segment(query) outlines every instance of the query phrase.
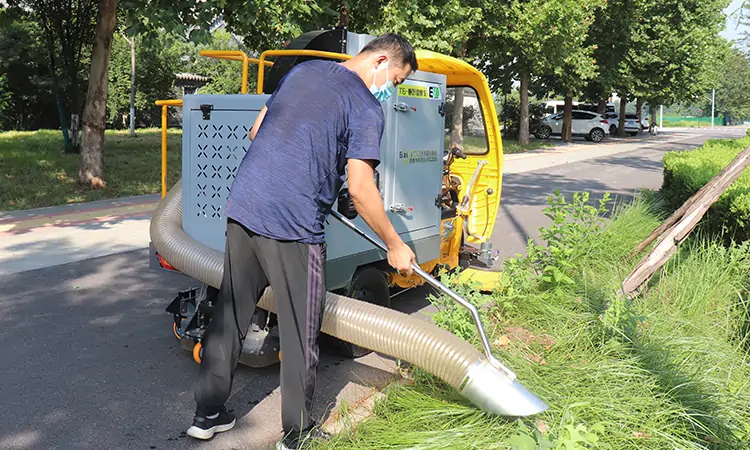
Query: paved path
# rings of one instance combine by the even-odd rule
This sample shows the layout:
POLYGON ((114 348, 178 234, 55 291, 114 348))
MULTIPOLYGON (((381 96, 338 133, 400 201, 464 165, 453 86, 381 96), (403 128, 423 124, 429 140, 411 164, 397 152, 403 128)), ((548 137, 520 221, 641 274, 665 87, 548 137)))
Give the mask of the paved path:
MULTIPOLYGON (((278 366, 255 370, 240 365, 229 405, 240 418, 236 430, 201 444, 183 436, 194 411, 192 384, 198 370, 187 352, 180 350, 164 308, 177 291, 194 285, 193 281, 181 275, 147 268, 148 212, 134 199, 121 205, 105 222, 78 221, 46 211, 52 221, 62 221, 53 227, 39 227, 39 212, 10 220, 8 214, 0 218, 5 229, 0 236, 0 287, 0 343, 0 380, 0 449, 267 449, 280 433, 278 366), (94 242, 91 236, 96 230, 104 234, 94 242), (135 215, 117 216, 125 210, 135 215)), ((532 155, 507 156, 503 193, 503 206, 494 235, 495 246, 507 255, 547 220, 539 213, 556 186, 567 192, 578 190, 607 191, 628 195, 640 187, 658 188, 661 182, 660 161, 665 150, 697 146, 709 136, 688 130, 635 143, 628 141, 605 146, 577 145, 572 152, 542 152, 532 155)), ((390 359, 374 354, 352 361, 325 354, 320 369, 321 384, 316 399, 316 415, 322 418, 339 400, 354 403, 393 378, 394 365, 390 359)), ((400 297, 397 308, 412 313, 427 310, 423 288, 400 297)), ((80 215, 82 205, 65 212, 80 215)), ((106 202, 98 207, 112 209, 106 202)))

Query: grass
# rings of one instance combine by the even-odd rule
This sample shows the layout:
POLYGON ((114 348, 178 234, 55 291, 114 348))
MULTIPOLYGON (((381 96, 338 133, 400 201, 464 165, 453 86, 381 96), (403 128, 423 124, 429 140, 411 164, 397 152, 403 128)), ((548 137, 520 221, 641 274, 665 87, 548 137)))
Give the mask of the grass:
MULTIPOLYGON (((46 130, 31 132, 0 132, 0 211, 18 210, 137 195, 158 193, 161 189, 161 135, 158 129, 138 130, 136 137, 130 137, 127 131, 105 131, 104 165, 106 188, 96 190, 77 184, 77 175, 80 162, 80 155, 61 153, 62 137, 60 131, 46 130)), ((178 180, 181 172, 181 130, 168 130, 168 184, 171 185, 178 180)))
MULTIPOLYGON (((669 117, 664 117, 663 122, 663 127, 706 127, 711 125, 711 117, 687 117, 671 116, 669 117)), ((714 126, 723 126, 722 120, 721 116, 714 119, 714 126)))
POLYGON ((530 144, 523 145, 512 139, 503 139, 503 154, 511 154, 522 153, 533 150, 544 148, 554 147, 556 145, 554 143, 537 140, 533 140, 528 143, 530 144))
MULTIPOLYGON (((414 384, 389 388, 385 400, 377 404, 374 417, 316 449, 535 449, 539 448, 684 449, 738 449, 750 447, 750 365, 747 351, 748 291, 750 284, 750 247, 741 245, 728 248, 707 238, 691 238, 636 302, 617 300, 613 293, 637 261, 627 255, 664 217, 662 203, 650 194, 614 211, 609 222, 601 226, 572 228, 556 223, 549 227, 556 252, 532 248, 532 258, 520 258, 505 265, 504 289, 493 294, 494 307, 485 317, 487 329, 492 331, 498 357, 509 364, 524 385, 551 405, 549 410, 539 416, 516 421, 486 414, 474 407, 438 379, 419 370, 414 384), (570 278, 570 283, 544 281, 535 270, 546 272, 548 266, 556 266, 570 278)), ((434 317, 437 324, 453 323, 460 314, 437 301, 441 311, 434 317)), ((456 287, 471 301, 478 301, 468 288, 456 287)))

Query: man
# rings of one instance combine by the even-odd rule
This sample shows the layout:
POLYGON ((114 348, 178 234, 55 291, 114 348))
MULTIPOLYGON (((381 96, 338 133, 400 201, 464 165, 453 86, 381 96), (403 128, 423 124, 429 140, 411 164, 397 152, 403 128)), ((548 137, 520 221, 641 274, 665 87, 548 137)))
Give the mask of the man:
POLYGON ((203 340, 203 354, 195 395, 197 406, 194 422, 186 434, 202 440, 234 427, 235 418, 225 409, 246 331, 250 325, 256 304, 269 284, 274 293, 279 320, 282 359, 281 366, 282 422, 285 439, 277 444, 277 449, 296 449, 305 438, 322 435, 310 414, 315 387, 319 353, 318 342, 325 297, 326 244, 324 238, 324 224, 347 174, 348 189, 357 211, 388 248, 387 260, 394 269, 410 275, 416 257, 390 224, 374 178, 374 169, 380 162, 380 143, 384 127, 384 115, 381 104, 418 66, 413 47, 400 35, 386 34, 370 42, 358 55, 343 63, 315 60, 297 65, 285 76, 260 113, 250 132, 253 143, 241 163, 226 206, 227 229, 223 279, 217 297, 216 308, 203 340))

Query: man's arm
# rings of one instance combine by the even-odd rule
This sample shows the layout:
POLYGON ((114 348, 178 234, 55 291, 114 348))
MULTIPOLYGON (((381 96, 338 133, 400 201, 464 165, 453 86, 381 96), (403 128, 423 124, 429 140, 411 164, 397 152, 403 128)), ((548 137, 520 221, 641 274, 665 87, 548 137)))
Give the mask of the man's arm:
POLYGON ((257 117, 254 124, 251 128, 249 132, 249 137, 252 142, 254 140, 258 130, 265 116, 267 110, 267 106, 264 106, 257 117))
POLYGON ((357 211, 363 219, 381 239, 390 250, 403 244, 402 240, 392 225, 385 212, 384 205, 374 179, 374 172, 370 163, 364 160, 354 159, 349 159, 347 164, 348 174, 348 190, 357 211))
POLYGON ((403 241, 392 225, 386 214, 380 193, 375 183, 372 167, 368 161, 357 159, 348 159, 348 189, 356 210, 367 224, 381 239, 387 247, 387 257, 389 265, 408 276, 412 275, 413 271, 412 264, 416 264, 416 258, 412 250, 403 241))

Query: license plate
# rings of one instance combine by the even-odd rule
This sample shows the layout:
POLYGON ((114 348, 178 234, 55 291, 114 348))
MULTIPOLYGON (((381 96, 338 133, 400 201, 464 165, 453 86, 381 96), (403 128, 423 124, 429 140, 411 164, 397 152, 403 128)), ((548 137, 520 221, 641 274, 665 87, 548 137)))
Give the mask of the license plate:
POLYGON ((635 122, 633 121, 627 121, 627 124, 630 125, 635 125, 635 122))

